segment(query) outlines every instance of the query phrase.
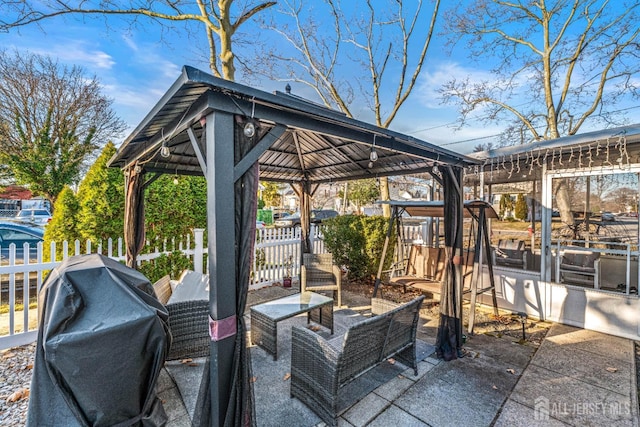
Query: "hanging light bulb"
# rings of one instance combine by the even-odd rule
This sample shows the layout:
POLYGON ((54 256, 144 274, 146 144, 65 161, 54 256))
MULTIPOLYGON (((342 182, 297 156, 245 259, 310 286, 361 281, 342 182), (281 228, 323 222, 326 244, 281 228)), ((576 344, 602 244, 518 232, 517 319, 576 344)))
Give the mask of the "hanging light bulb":
POLYGON ((170 152, 169 147, 166 146, 166 142, 164 141, 163 141, 160 151, 160 153, 161 157, 166 158, 170 157, 171 153, 170 152))
POLYGON ((173 179, 173 183, 174 185, 178 185, 179 184, 179 180, 177 175, 175 175, 173 179))
POLYGON ((244 126, 244 131, 243 129, 244 135, 248 138, 252 138, 255 134, 255 125, 251 122, 247 122, 244 126))
MULTIPOLYGON (((379 157, 377 152, 375 146, 376 135, 374 133, 373 141, 370 152, 369 158, 371 163, 377 161, 379 157)), ((373 166, 371 165, 368 167, 370 168, 373 166)))
POLYGON ((371 162, 373 162, 377 161, 379 157, 377 152, 374 145, 373 147, 372 145, 369 158, 371 162))

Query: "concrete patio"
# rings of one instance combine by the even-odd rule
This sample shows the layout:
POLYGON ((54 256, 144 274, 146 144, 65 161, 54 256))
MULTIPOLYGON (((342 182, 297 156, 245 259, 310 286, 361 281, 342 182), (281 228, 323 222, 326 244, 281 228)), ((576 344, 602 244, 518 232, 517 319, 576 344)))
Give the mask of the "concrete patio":
MULTIPOLYGON (((540 347, 518 344, 512 336, 493 334, 478 334, 468 339, 465 346, 469 356, 450 362, 444 362, 434 357, 436 319, 421 318, 418 334, 419 375, 415 378, 412 371, 399 363, 385 363, 349 384, 342 393, 342 407, 346 409, 338 421, 341 426, 453 426, 463 425, 486 426, 597 426, 601 425, 638 426, 638 408, 634 348, 634 341, 553 323, 540 347)), ((305 317, 299 316, 279 323, 278 336, 278 362, 256 345, 251 347, 257 426, 320 426, 325 425, 313 411, 296 399, 290 398, 288 375, 290 364, 290 329, 293 324, 306 325, 305 317)), ((168 426, 191 426, 190 416, 194 413, 204 360, 198 359, 188 363, 170 362, 162 374, 157 388, 170 420, 168 426)), ((343 298, 347 305, 335 311, 336 334, 342 333, 355 313, 367 314, 368 305, 367 298, 344 291, 343 298)), ((249 305, 283 296, 298 290, 274 286, 249 293, 249 305)), ((319 334, 329 334, 328 330, 320 329, 319 334)))

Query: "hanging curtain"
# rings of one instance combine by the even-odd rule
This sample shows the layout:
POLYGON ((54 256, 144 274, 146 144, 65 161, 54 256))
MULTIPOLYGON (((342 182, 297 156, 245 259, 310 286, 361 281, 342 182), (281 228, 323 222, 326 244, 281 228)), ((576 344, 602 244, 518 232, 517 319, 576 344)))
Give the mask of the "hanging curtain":
POLYGON ((447 167, 442 169, 442 178, 444 193, 445 245, 446 258, 445 263, 445 279, 442 283, 439 320, 436 343, 436 351, 439 358, 449 361, 461 356, 462 340, 462 276, 461 272, 462 254, 462 215, 463 203, 461 191, 462 173, 462 168, 447 167))
POLYGON ((126 172, 127 176, 126 185, 124 222, 126 255, 126 265, 131 268, 135 268, 137 256, 144 246, 145 238, 145 232, 144 225, 145 221, 144 210, 144 173, 141 166, 137 163, 126 172))
MULTIPOLYGON (((251 380, 253 376, 252 372, 250 354, 246 341, 247 329, 243 315, 247 299, 255 240, 255 233, 257 210, 257 196, 259 185, 259 166, 256 162, 235 184, 235 227, 236 251, 236 275, 237 329, 235 345, 235 357, 233 363, 232 386, 225 426, 256 426, 253 387, 251 380)), ((245 137, 242 131, 242 126, 236 125, 235 134, 235 161, 236 165, 247 154, 259 139, 256 134, 255 139, 245 137)))
POLYGON ((301 241, 300 262, 302 265, 302 257, 304 253, 311 253, 312 251, 310 240, 310 230, 311 208, 311 189, 309 181, 304 181, 299 184, 298 188, 293 187, 300 201, 300 221, 301 241))

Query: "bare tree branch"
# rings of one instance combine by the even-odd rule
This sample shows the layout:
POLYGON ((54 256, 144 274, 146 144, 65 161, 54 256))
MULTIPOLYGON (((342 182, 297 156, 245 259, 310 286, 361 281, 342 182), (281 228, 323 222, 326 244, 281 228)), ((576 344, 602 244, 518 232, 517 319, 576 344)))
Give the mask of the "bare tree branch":
POLYGON ((64 186, 73 184, 78 177, 85 161, 89 160, 96 150, 112 138, 118 137, 126 126, 115 114, 111 107, 112 101, 102 95, 99 82, 84 75, 84 71, 78 67, 63 67, 49 58, 35 55, 11 55, 2 51, 0 55, 0 124, 0 163, 10 166, 12 176, 18 183, 30 185, 31 190, 48 198, 52 203, 64 186))
POLYGON ((94 1, 72 0, 50 0, 39 2, 0 0, 0 8, 4 13, 4 18, 0 20, 0 31, 8 31, 31 25, 36 25, 45 20, 63 16, 96 16, 119 15, 126 16, 132 24, 139 17, 146 17, 169 27, 177 23, 195 23, 202 26, 209 48, 209 65, 213 74, 229 80, 235 80, 235 71, 233 45, 233 37, 240 26, 257 14, 275 5, 275 0, 244 7, 235 19, 231 8, 237 0, 220 0, 215 1, 197 0, 193 2, 178 0, 146 0, 143 7, 135 7, 136 3, 132 0, 127 4, 111 0, 94 1))
POLYGON ((445 31, 449 32, 449 45, 453 46, 466 39, 470 60, 485 62, 490 51, 497 62, 494 82, 482 81, 472 85, 459 79, 451 81, 440 90, 444 102, 457 102, 463 124, 468 114, 481 106, 492 112, 481 118, 488 121, 503 122, 507 116, 525 126, 534 139, 575 134, 590 119, 611 122, 620 96, 637 99, 639 88, 631 77, 640 73, 640 63, 637 59, 640 34, 638 28, 640 3, 636 0, 629 0, 612 8, 609 0, 540 1, 531 3, 489 0, 461 9, 454 9, 447 11, 445 31))

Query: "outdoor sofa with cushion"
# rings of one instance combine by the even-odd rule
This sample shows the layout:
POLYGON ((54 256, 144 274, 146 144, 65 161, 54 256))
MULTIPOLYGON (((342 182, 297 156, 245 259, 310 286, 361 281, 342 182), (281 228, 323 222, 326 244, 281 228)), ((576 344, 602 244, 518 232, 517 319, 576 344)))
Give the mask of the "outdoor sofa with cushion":
POLYGON ((556 277, 559 283, 564 283, 586 285, 593 285, 594 289, 599 289, 600 275, 600 253, 596 252, 579 250, 566 250, 561 252, 561 256, 560 261, 557 265, 556 277))
POLYGON ((425 297, 421 296, 402 305, 380 299, 372 298, 372 317, 364 319, 352 325, 344 335, 327 340, 308 329, 293 326, 292 331, 291 376, 291 396, 299 399, 315 412, 329 425, 335 426, 339 415, 338 399, 341 388, 364 373, 392 357, 413 369, 417 376, 416 343, 416 332, 419 316, 420 307, 425 297))

